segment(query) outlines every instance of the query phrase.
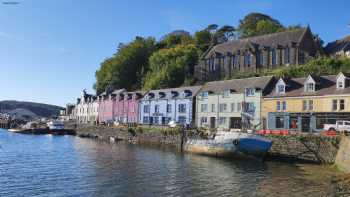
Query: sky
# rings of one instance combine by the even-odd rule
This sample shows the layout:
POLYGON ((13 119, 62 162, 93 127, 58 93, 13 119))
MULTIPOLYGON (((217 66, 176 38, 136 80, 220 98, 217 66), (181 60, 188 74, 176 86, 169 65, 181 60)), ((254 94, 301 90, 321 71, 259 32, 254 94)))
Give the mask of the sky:
POLYGON ((222 0, 218 1, 206 0, 127 0, 123 1, 113 0, 6 0, 0 0, 0 100, 15 100, 39 102, 63 106, 67 103, 74 103, 84 89, 94 94, 92 87, 95 81, 95 72, 103 60, 114 54, 119 43, 126 43, 130 41, 136 36, 152 36, 157 39, 174 30, 182 29, 193 33, 198 30, 203 29, 209 24, 228 25, 237 26, 240 19, 250 12, 261 12, 269 15, 279 20, 284 25, 300 24, 304 26, 309 25, 314 33, 319 34, 326 43, 350 35, 350 0, 335 0, 331 1, 321 0, 315 1, 295 0, 291 1, 279 0, 222 0))

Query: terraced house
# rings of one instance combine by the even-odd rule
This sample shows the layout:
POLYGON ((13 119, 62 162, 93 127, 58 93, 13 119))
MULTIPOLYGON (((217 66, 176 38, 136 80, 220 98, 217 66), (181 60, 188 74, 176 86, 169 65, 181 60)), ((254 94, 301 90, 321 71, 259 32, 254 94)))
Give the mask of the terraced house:
POLYGON ((119 89, 111 92, 107 91, 99 95, 98 100, 99 105, 98 112, 98 118, 100 123, 104 122, 105 123, 112 122, 116 119, 114 119, 115 114, 114 110, 115 110, 116 97, 123 93, 127 91, 124 89, 119 89))
POLYGON ((234 129, 241 129, 242 127, 252 129, 256 128, 257 129, 261 127, 260 108, 261 108, 262 96, 266 95, 270 90, 274 81, 274 77, 269 76, 265 77, 259 77, 221 81, 207 82, 202 88, 196 99, 197 106, 196 109, 197 127, 215 128, 234 129))
POLYGON ((75 119, 80 123, 91 123, 96 124, 98 120, 98 112, 99 104, 96 96, 89 94, 87 94, 85 90, 84 90, 81 95, 81 97, 77 99, 77 102, 75 106, 75 119))
POLYGON ((114 110, 113 109, 113 114, 114 120, 115 120, 121 123, 137 123, 139 118, 139 108, 138 104, 140 99, 142 98, 144 93, 142 91, 138 91, 130 92, 123 91, 115 95, 115 98, 113 106, 114 110))
POLYGON ((261 70, 277 68, 283 66, 298 65, 306 63, 310 59, 323 53, 322 48, 318 39, 315 39, 309 27, 265 35, 230 41, 214 46, 202 55, 199 65, 195 67, 195 77, 201 81, 210 81, 223 79, 231 76, 236 72, 240 71, 249 72, 257 72, 261 70))
POLYGON ((350 120, 350 79, 348 74, 340 73, 337 75, 322 76, 320 77, 311 75, 306 78, 291 78, 293 79, 283 78, 279 79, 271 93, 264 97, 262 107, 262 115, 267 124, 266 125, 268 129, 284 129, 307 132, 310 131, 322 131, 324 125, 329 123, 333 124, 338 120, 350 120))
POLYGON ((170 121, 174 121, 184 125, 194 125, 195 97, 202 86, 192 86, 190 87, 186 87, 166 89, 154 90, 149 91, 139 102, 140 112, 139 122, 143 124, 162 125, 167 125, 170 121))

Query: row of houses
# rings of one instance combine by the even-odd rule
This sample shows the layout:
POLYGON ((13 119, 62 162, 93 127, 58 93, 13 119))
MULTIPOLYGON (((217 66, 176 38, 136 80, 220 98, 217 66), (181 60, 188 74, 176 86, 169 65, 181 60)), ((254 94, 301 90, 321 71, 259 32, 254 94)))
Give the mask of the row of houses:
POLYGON ((339 120, 350 120, 350 76, 341 72, 337 75, 317 76, 310 75, 305 78, 278 78, 271 76, 208 82, 201 86, 197 86, 152 90, 146 92, 140 91, 129 92, 124 89, 105 92, 99 95, 87 94, 84 90, 72 111, 72 117, 80 123, 105 123, 112 122, 160 125, 167 125, 171 120, 180 124, 198 127, 232 129, 270 129, 274 130, 285 129, 299 131, 321 131, 324 124, 333 123, 339 120))

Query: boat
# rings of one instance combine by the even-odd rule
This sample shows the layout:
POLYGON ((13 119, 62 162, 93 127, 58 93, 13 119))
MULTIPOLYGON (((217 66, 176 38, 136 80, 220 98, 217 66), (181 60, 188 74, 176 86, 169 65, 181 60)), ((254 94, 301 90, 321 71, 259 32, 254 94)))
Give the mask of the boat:
POLYGON ((62 121, 54 120, 49 122, 48 121, 47 125, 50 131, 51 130, 64 130, 64 123, 62 121))
POLYGON ((187 141, 184 147, 185 151, 193 153, 206 155, 220 157, 227 157, 252 158, 260 160, 263 160, 266 154, 272 146, 272 141, 265 137, 249 133, 236 132, 228 131, 230 132, 222 131, 218 131, 213 139, 191 139, 187 141))

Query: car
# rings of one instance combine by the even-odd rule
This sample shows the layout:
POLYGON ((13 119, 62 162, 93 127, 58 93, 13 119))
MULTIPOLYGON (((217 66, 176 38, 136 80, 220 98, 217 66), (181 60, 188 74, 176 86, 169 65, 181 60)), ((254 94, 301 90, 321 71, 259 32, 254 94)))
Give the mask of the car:
POLYGON ((336 121, 336 124, 324 124, 324 130, 329 131, 335 131, 350 132, 350 121, 336 121))

